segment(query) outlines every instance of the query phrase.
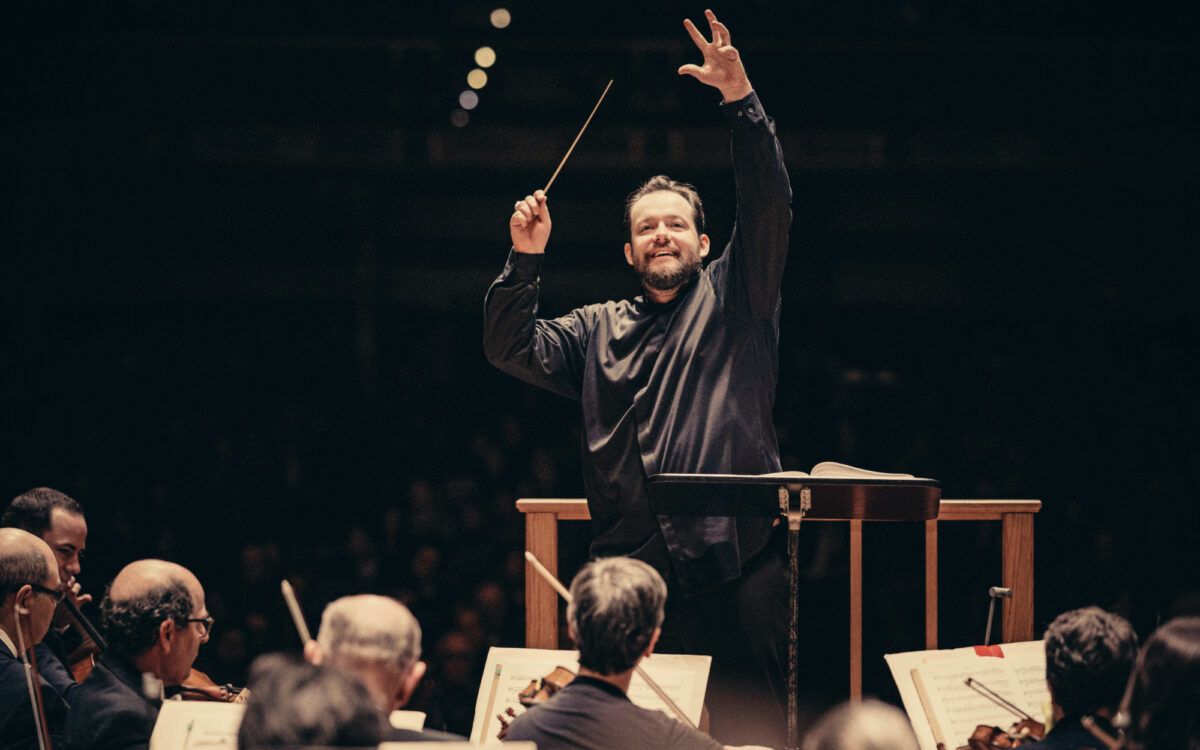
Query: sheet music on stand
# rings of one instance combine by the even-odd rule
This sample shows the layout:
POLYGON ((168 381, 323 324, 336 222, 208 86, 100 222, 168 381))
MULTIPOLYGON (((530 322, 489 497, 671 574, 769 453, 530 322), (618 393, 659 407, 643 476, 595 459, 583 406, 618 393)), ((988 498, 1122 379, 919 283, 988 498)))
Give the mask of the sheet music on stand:
POLYGON ((891 671, 922 750, 936 750, 935 723, 949 749, 964 745, 967 739, 978 724, 1006 727, 1018 720, 1012 713, 990 701, 965 684, 966 677, 972 677, 1015 704, 1043 723, 1049 713, 1050 695, 1045 679, 1044 641, 1002 644, 991 649, 1004 656, 981 655, 975 647, 890 654, 884 657, 891 671))
POLYGON ((163 702, 150 739, 149 750, 194 750, 228 748, 237 748, 237 735, 245 708, 244 704, 237 704, 203 701, 168 700, 163 702))

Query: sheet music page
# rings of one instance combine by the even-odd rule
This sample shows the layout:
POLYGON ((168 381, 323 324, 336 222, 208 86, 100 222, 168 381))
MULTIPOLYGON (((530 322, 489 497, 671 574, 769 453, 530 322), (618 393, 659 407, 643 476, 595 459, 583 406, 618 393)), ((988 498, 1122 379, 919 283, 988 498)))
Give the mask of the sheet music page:
POLYGON ((1019 684, 1006 660, 993 657, 979 657, 973 654, 963 657, 930 660, 916 668, 929 694, 931 707, 949 745, 957 747, 965 744, 978 724, 1008 727, 1018 719, 1011 712, 996 704, 965 684, 967 677, 973 678, 998 694, 1012 700, 1021 693, 1019 684))
POLYGON ((150 750, 194 750, 226 748, 232 749, 237 747, 237 734, 244 712, 244 705, 211 702, 167 700, 163 703, 149 743, 150 750))
MULTIPOLYGON (((495 717, 511 707, 519 715, 526 709, 519 704, 518 695, 531 681, 540 680, 559 665, 578 671, 577 651, 493 647, 489 651, 477 697, 470 741, 482 744, 499 744, 500 721, 495 717)), ((702 656, 660 654, 643 661, 643 667, 650 675, 693 721, 698 723, 712 657, 702 656)), ((637 705, 669 712, 651 689, 635 675, 630 690, 630 699, 637 705)))
MULTIPOLYGON (((697 655, 656 654, 641 662, 642 668, 675 703, 694 724, 699 725, 711 664, 711 656, 697 655)), ((660 710, 675 719, 674 713, 635 672, 630 685, 629 697, 632 702, 642 707, 660 710)))
POLYGON ((1044 640, 1001 645, 1006 661, 1009 662, 1020 688, 1020 693, 1015 697, 1005 696, 1019 707, 1044 724, 1051 711, 1051 697, 1045 675, 1046 671, 1044 640))
MULTIPOLYGON (((915 668, 923 672, 936 668, 944 673, 959 671, 968 673, 1041 721, 1049 708, 1049 693, 1045 681, 1044 641, 1032 641, 1001 645, 1005 658, 979 657, 971 647, 948 650, 920 651, 884 655, 922 750, 937 750, 933 734, 910 673, 915 668), (1015 689, 1010 693, 992 684, 979 667, 1001 670, 1015 689)), ((951 734, 952 728, 938 714, 948 744, 962 745, 978 722, 972 723, 967 734, 960 737, 951 734)), ((1010 726, 1016 718, 1002 710, 1000 726, 1010 726)), ((926 680, 930 703, 938 703, 938 696, 933 690, 932 681, 926 680)), ((987 700, 965 686, 960 678, 958 684, 981 700, 987 700)))

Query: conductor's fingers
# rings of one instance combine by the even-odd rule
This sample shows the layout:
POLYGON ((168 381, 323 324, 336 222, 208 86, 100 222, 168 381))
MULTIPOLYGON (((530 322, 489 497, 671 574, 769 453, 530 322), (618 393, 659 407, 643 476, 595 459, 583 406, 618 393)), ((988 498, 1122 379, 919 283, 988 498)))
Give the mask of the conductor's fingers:
POLYGON ((706 10, 705 15, 708 20, 713 39, 713 43, 719 46, 727 45, 731 43, 728 28, 721 22, 717 20, 715 14, 710 10, 706 10))
POLYGON ((701 79, 702 67, 692 64, 685 64, 678 69, 678 75, 690 75, 698 79, 701 79))
POLYGON ((537 216, 540 212, 540 205, 536 199, 532 195, 528 195, 523 200, 523 204, 528 210, 531 216, 537 216))
POLYGON ((720 49, 719 52, 723 57, 729 60, 737 60, 739 56, 738 50, 731 46, 725 46, 720 49))
POLYGON ((698 48, 703 52, 707 47, 708 42, 707 42, 690 19, 684 19, 683 24, 689 35, 698 48))
POLYGON ((518 211, 510 215, 510 225, 515 227, 522 228, 526 227, 528 223, 527 219, 518 211))

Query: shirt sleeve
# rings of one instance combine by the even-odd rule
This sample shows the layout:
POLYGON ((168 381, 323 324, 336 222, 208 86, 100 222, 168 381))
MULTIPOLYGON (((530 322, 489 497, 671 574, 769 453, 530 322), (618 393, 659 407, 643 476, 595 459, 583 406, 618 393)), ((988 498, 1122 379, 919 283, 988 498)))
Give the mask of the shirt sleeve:
POLYGON ((724 750, 724 746, 712 737, 696 729, 691 728, 672 718, 664 715, 663 718, 671 725, 666 733, 666 739, 662 747, 666 750, 724 750))
POLYGON ((576 400, 580 398, 583 368, 593 317, 592 308, 579 308, 557 319, 538 319, 539 273, 544 254, 520 253, 512 250, 502 273, 491 286, 485 298, 484 348, 488 361, 498 368, 526 382, 576 400))
POLYGON ((778 311, 783 272, 788 250, 792 193, 774 123, 766 114, 755 92, 742 99, 720 105, 731 130, 732 149, 737 205, 736 222, 730 241, 721 257, 710 265, 710 273, 727 309, 760 320, 772 320, 778 311))

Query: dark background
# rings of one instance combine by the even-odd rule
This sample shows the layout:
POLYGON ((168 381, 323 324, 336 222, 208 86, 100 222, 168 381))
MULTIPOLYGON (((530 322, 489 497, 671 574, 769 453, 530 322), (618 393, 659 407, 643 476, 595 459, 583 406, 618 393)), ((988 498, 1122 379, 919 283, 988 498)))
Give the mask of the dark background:
MULTIPOLYGON (((3 261, 0 495, 51 484, 86 504, 91 530, 83 583, 97 595, 121 564, 151 554, 177 560, 199 573, 219 624, 199 666, 235 682, 259 652, 298 647, 277 593, 280 576, 294 581, 312 622, 331 597, 365 589, 404 597, 422 620, 431 674, 418 706, 466 732, 486 646, 523 643, 521 524, 515 498, 580 496, 577 405, 519 384, 487 366, 480 346, 483 291, 502 266, 512 201, 544 182, 608 78, 615 86, 551 194, 556 219, 543 280, 543 314, 637 292, 621 255, 621 197, 659 171, 696 183, 705 199, 715 246, 724 247, 735 215, 727 137, 714 92, 674 72, 697 57, 678 22, 704 9, 678 3, 511 3, 512 26, 493 30, 481 2, 422 8, 394 2, 129 2, 47 5, 11 19, 4 150, 8 180, 3 261), (475 48, 488 43, 499 56, 465 128, 450 124, 475 48)), ((1128 615, 1144 638, 1163 617, 1200 607, 1196 546, 1197 350, 1191 259, 1197 245, 1196 14, 1166 7, 1066 2, 908 2, 717 3, 766 108, 777 120, 795 192, 792 248, 785 280, 777 418, 785 469, 828 459, 940 478, 948 498, 1042 498, 1037 524, 1037 629, 1065 609, 1095 602, 1128 615)), ((895 697, 879 654, 921 648, 920 529, 869 527, 867 538, 867 691, 895 697)), ((806 708, 813 712, 845 695, 845 529, 805 527, 806 708)), ((999 531, 981 523, 943 527, 941 646, 981 642, 989 586, 999 584, 999 531)), ((562 564, 568 576, 588 543, 580 525, 562 564)))

